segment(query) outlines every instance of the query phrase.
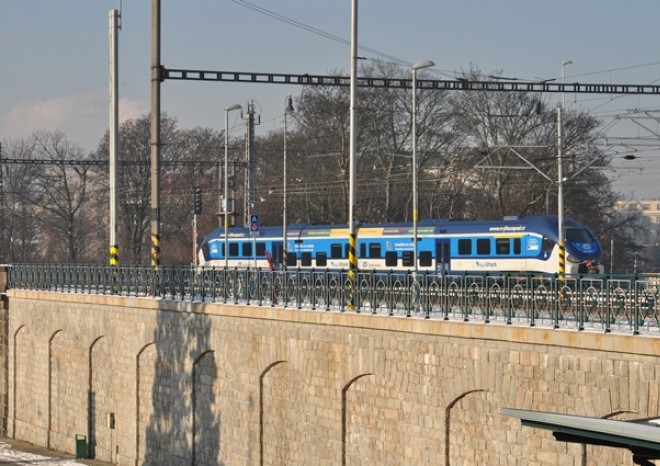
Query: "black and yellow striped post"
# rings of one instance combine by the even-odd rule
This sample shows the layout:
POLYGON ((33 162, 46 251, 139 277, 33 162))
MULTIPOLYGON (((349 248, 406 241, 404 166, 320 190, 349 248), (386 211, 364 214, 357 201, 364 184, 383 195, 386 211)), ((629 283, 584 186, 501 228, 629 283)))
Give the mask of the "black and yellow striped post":
POLYGON ((160 296, 161 292, 160 285, 161 287, 160 278, 160 236, 152 233, 151 238, 151 265, 153 269, 154 276, 153 283, 153 290, 152 292, 153 296, 160 296))
POLYGON ((160 265, 160 239, 159 235, 151 234, 151 266, 155 269, 159 269, 160 265))
POLYGON ((558 271, 560 284, 563 284, 565 281, 565 255, 566 257, 564 239, 560 236, 558 244, 558 250, 559 254, 558 261, 558 271))
POLYGON ((562 300, 566 297, 565 295, 564 288, 566 283, 565 258, 565 246, 562 233, 560 233, 558 244, 558 267, 557 286, 559 299, 562 300))
POLYGON ((117 244, 112 244, 109 249, 110 256, 109 261, 109 265, 111 266, 112 282, 112 292, 117 294, 118 290, 118 271, 117 269, 119 265, 119 248, 117 244))
POLYGON ((349 252, 348 250, 349 268, 348 274, 349 282, 349 309, 354 311, 355 307, 355 296, 357 267, 356 244, 356 236, 354 231, 349 232, 349 252))
POLYGON ((118 245, 111 245, 109 249, 110 255, 109 264, 114 267, 118 267, 119 263, 119 249, 118 245))

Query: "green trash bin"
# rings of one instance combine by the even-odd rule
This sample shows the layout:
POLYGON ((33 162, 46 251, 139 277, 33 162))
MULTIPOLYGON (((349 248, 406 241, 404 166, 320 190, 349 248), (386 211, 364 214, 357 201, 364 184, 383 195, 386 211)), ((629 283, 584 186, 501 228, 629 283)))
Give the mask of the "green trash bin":
POLYGON ((88 447, 87 443, 86 436, 77 434, 76 437, 76 459, 88 459, 88 447))

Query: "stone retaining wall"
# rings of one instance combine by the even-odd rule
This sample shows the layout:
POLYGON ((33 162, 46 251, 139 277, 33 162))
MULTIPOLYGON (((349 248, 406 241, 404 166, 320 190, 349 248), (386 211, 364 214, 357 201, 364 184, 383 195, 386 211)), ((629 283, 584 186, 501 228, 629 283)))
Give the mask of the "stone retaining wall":
POLYGON ((590 465, 633 464, 628 451, 556 442, 550 432, 521 427, 520 421, 499 414, 504 407, 623 419, 658 416, 660 399, 660 339, 566 331, 329 312, 175 302, 155 299, 45 293, 9 290, 7 428, 11 437, 75 454, 77 436, 83 436, 97 459, 124 465, 428 465, 590 465))

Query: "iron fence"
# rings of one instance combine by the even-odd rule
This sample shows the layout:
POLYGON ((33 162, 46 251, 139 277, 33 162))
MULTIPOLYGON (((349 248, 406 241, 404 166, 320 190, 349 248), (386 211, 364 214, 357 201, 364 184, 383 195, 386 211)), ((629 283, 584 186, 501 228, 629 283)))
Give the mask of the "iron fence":
POLYGON ((416 273, 359 271, 352 282, 347 271, 290 269, 286 270, 204 268, 165 266, 155 269, 149 266, 56 265, 48 264, 13 264, 8 267, 8 288, 75 293, 154 297, 165 299, 356 313, 420 318, 523 325, 638 334, 642 332, 660 335, 660 314, 658 308, 660 275, 601 275, 559 276, 518 273, 416 273))

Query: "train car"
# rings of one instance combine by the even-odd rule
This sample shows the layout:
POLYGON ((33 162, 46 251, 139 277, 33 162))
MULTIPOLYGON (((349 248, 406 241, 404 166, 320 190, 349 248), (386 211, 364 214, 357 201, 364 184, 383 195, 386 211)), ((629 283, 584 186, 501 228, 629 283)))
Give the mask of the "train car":
MULTIPOLYGON (((380 224, 361 224, 357 229, 356 250, 359 270, 440 271, 528 272, 558 273, 559 254, 556 216, 531 216, 527 217, 508 217, 498 220, 481 221, 436 219, 418 222, 417 259, 414 258, 413 227, 412 223, 380 224)), ((214 230, 205 237, 199 250, 199 264, 208 267, 232 267, 282 268, 284 244, 282 227, 263 227, 255 233, 244 227, 229 227, 225 238, 224 226, 214 230), (229 254, 225 258, 225 240, 229 254)), ((346 225, 306 225, 292 225, 287 228, 286 251, 287 267, 306 269, 348 269, 348 242, 349 230, 346 225)), ((602 249, 592 232, 582 224, 572 219, 565 219, 566 274, 603 273, 604 269, 600 262, 602 249)))

